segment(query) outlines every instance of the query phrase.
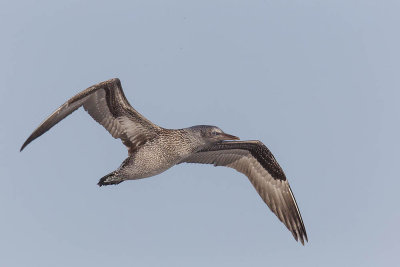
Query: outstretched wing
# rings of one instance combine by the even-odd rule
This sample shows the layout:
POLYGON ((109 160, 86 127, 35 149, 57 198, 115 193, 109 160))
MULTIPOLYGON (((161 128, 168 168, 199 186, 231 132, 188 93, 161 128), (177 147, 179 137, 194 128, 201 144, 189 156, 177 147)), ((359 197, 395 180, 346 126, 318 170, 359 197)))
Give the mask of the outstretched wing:
POLYGON ((119 138, 129 148, 130 153, 139 146, 155 136, 160 128, 148 120, 131 107, 124 94, 122 89, 120 80, 116 78, 92 86, 77 94, 62 105, 55 111, 32 133, 21 147, 21 151, 31 142, 43 134, 60 121, 83 105, 85 110, 115 138, 119 138))
POLYGON ((216 144, 191 155, 181 162, 194 163, 213 164, 216 166, 223 166, 230 167, 246 175, 249 179, 261 197, 271 210, 286 226, 292 233, 296 240, 300 239, 301 242, 304 246, 304 240, 308 241, 306 231, 296 201, 283 171, 270 151, 261 141, 243 141, 225 142, 215 143, 216 144))

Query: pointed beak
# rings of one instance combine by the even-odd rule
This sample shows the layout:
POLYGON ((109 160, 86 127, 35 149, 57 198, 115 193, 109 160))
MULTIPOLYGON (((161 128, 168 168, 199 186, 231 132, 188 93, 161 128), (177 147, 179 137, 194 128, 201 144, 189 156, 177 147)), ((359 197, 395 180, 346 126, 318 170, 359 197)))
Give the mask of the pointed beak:
POLYGON ((240 140, 240 138, 229 134, 223 133, 222 135, 221 133, 222 140, 240 140))

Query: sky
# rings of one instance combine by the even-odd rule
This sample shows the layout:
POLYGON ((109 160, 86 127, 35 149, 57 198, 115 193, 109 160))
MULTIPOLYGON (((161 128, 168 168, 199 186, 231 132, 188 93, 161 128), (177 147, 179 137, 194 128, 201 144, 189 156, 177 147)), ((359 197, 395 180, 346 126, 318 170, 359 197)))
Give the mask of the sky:
POLYGON ((331 266, 395 266, 400 248, 399 177, 398 173, 400 124, 400 51, 400 1, 232 1, 14 1, 2 0, 0 4, 0 113, 0 165, 2 185, 0 189, 0 266, 22 266, 331 266), (269 147, 284 170, 297 200, 310 241, 303 247, 268 209, 244 175, 227 168, 182 163, 155 177, 99 188, 96 184, 100 178, 116 169, 127 156, 126 148, 80 109, 33 142, 20 154, 19 149, 31 132, 54 110, 72 96, 91 85, 115 77, 120 78, 126 95, 133 107, 156 124, 168 128, 181 128, 199 124, 217 125, 223 130, 244 140, 260 140, 269 147))

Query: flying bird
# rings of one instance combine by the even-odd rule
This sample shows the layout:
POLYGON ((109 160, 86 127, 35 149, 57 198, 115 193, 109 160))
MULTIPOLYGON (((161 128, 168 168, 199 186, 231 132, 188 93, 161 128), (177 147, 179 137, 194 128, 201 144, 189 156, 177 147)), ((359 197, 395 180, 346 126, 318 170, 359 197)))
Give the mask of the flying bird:
POLYGON ((297 204, 284 172, 268 148, 261 141, 232 141, 240 138, 224 132, 216 126, 200 125, 179 129, 167 129, 154 124, 139 113, 131 106, 125 96, 119 79, 115 78, 94 85, 77 94, 62 105, 49 116, 28 138, 21 147, 21 151, 30 143, 43 134, 67 116, 82 106, 94 120, 100 124, 115 138, 119 138, 128 150, 128 156, 122 163, 119 168, 103 177, 98 182, 99 186, 118 184, 126 180, 134 180, 154 176, 180 163, 192 163, 211 164, 218 166, 230 167, 247 176, 263 200, 284 225, 289 229, 296 241, 300 240, 304 246, 304 240, 308 241, 306 230, 297 204))

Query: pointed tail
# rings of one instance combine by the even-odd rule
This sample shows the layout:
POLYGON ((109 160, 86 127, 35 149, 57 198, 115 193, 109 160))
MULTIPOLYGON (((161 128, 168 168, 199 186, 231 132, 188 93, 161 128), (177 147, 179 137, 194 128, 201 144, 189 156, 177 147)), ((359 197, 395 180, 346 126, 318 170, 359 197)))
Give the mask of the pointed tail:
POLYGON ((124 179, 119 177, 117 171, 114 171, 109 174, 101 178, 98 183, 98 186, 114 185, 116 185, 124 181, 124 179))

